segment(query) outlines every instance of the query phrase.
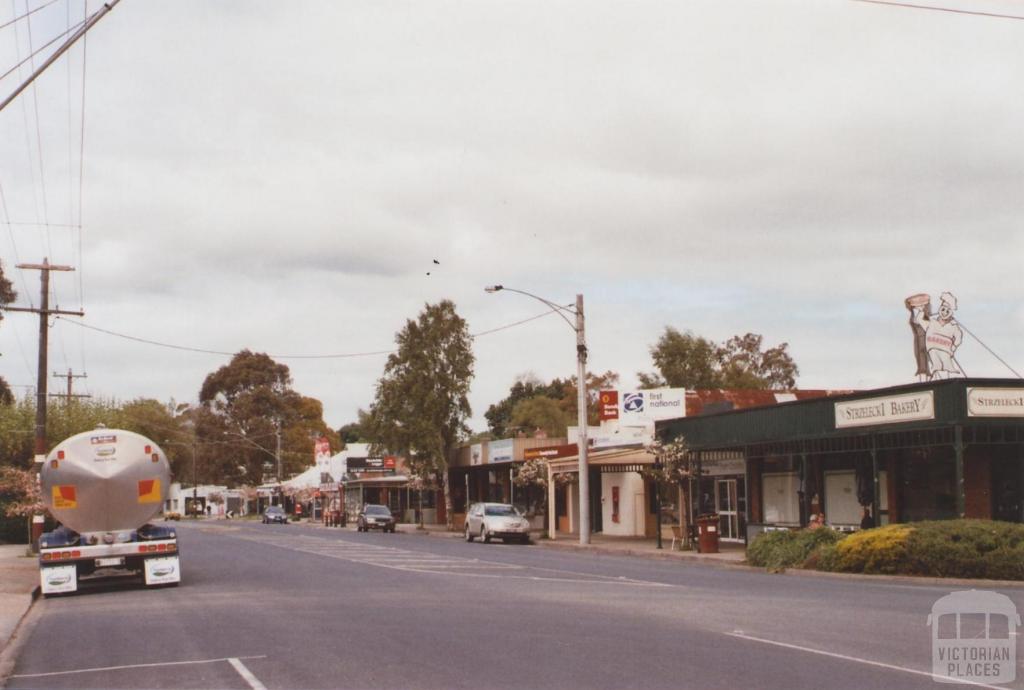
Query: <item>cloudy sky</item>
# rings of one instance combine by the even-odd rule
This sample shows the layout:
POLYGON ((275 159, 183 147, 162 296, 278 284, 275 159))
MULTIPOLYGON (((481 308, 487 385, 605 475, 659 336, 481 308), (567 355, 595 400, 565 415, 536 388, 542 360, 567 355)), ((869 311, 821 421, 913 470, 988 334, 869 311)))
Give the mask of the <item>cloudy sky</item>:
MULTIPOLYGON (((363 0, 359 2, 223 0, 123 1, 0 116, 0 257, 24 304, 39 304, 39 273, 13 267, 45 257, 78 270, 52 275, 60 308, 85 310, 85 319, 57 320, 51 329, 50 370, 89 374, 75 389, 95 396, 194 401, 205 376, 229 357, 155 346, 125 337, 229 354, 244 348, 270 353, 291 367, 296 390, 323 401, 328 424, 341 426, 370 404, 384 355, 302 359, 295 355, 350 355, 391 350, 395 333, 427 303, 450 298, 476 334, 542 314, 541 303, 513 293, 485 294, 483 286, 499 282, 565 304, 584 294, 591 370, 619 372, 626 388, 652 366, 648 348, 668 325, 716 340, 751 331, 790 345, 802 388, 870 388, 910 382, 915 369, 904 297, 953 291, 962 324, 1019 371, 1024 370, 1022 240, 1024 201, 1024 21, 843 0, 693 0, 688 2, 363 0)), ((546 379, 575 374, 575 336, 562 320, 548 316, 476 338, 472 427, 484 429, 483 413, 524 372, 546 379)), ((83 0, 55 0, 26 21, 0 29, 0 70, 5 71, 83 17, 83 0)), ((35 384, 37 317, 9 312, 0 327, 0 373, 22 393, 35 384)), ((957 357, 971 376, 1014 376, 969 335, 957 357)), ((1024 15, 1020 1, 934 0, 945 8, 1024 15)), ((0 3, 0 26, 45 0, 0 3)), ((0 98, 20 82, 17 70, 0 81, 0 98)))

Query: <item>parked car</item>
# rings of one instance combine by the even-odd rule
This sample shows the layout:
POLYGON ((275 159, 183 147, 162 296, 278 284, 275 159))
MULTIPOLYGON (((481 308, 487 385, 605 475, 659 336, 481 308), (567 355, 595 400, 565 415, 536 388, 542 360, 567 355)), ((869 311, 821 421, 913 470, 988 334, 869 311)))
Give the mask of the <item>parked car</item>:
POLYGON ((272 505, 265 509, 262 520, 263 524, 278 523, 283 524, 287 524, 288 520, 287 514, 281 506, 277 505, 272 505))
POLYGON ((387 506, 374 504, 367 504, 360 510, 357 520, 357 530, 361 532, 366 532, 372 529, 379 529, 383 532, 390 532, 394 533, 396 528, 396 522, 387 506))
POLYGON ((506 543, 514 541, 524 544, 529 543, 529 523, 512 504, 494 503, 477 503, 471 505, 467 515, 465 534, 465 540, 471 542, 478 536, 485 544, 490 542, 492 538, 500 538, 506 543))

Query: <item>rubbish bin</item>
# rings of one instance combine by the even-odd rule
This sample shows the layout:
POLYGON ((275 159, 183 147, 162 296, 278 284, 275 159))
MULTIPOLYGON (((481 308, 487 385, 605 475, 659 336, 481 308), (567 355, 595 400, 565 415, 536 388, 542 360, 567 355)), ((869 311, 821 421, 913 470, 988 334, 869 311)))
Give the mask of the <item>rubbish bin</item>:
POLYGON ((698 553, 719 553, 719 516, 715 513, 698 517, 697 521, 699 530, 698 547, 698 553))

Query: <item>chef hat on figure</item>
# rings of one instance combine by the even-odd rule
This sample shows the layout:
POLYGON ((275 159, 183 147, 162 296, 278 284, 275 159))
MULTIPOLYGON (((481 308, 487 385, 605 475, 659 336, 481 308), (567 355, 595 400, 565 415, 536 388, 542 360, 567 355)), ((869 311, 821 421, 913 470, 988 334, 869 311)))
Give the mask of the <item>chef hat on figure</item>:
POLYGON ((952 293, 948 292, 943 292, 940 296, 940 303, 945 304, 954 312, 957 308, 957 299, 952 293))

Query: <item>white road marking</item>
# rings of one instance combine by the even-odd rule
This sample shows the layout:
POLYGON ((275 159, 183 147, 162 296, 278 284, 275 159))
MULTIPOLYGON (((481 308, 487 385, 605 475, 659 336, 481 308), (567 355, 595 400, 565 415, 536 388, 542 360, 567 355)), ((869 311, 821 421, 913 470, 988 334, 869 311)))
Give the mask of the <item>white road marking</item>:
MULTIPOLYGON (((929 672, 847 655, 812 648, 755 637, 739 632, 723 633, 731 637, 753 641, 766 644, 844 660, 930 678, 938 682, 946 682, 945 678, 941 676, 936 676, 929 672)), ((997 690, 1005 690, 1005 686, 997 686, 964 679, 955 679, 955 683, 969 685, 997 690)))
POLYGON ((159 662, 116 666, 100 667, 41 673, 12 675, 11 678, 20 678, 43 677, 78 674, 85 673, 159 667, 204 664, 227 662, 240 659, 256 659, 267 658, 264 655, 230 658, 223 658, 170 662, 159 662))
POLYGON ((227 659, 232 666, 242 677, 253 690, 267 690, 266 686, 261 683, 238 658, 227 659))

